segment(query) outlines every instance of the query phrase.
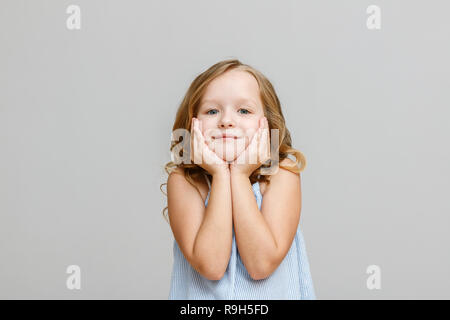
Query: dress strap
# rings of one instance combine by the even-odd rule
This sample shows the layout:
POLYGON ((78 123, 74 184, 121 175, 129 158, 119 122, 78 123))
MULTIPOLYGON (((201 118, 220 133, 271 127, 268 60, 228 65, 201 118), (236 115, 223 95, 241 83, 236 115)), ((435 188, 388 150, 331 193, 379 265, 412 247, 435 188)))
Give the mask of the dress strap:
POLYGON ((205 173, 204 176, 206 180, 209 187, 210 190, 211 188, 211 184, 209 180, 209 179, 205 173))

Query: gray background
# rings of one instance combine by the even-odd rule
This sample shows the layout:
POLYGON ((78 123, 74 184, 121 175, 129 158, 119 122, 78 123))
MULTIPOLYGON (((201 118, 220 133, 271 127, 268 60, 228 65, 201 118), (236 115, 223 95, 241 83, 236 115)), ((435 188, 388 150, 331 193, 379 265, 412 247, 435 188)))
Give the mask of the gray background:
POLYGON ((449 5, 447 1, 159 1, 36 1, 0 0, 0 299, 65 299, 167 299, 172 265, 173 234, 161 213, 167 202, 159 187, 167 179, 163 167, 170 159, 170 134, 177 107, 193 78, 214 63, 227 58, 237 58, 263 72, 276 87, 295 147, 304 153, 309 163, 302 176, 303 204, 301 221, 318 299, 450 299, 449 203, 447 198, 450 187, 449 115, 450 33, 449 5), (72 3, 81 6, 81 30, 66 29, 66 7, 72 3), (73 264, 81 266, 81 290, 66 289, 66 267, 73 264), (381 30, 366 29, 367 7, 373 3, 381 7, 381 30), (366 268, 373 264, 381 267, 381 290, 368 290, 366 268))

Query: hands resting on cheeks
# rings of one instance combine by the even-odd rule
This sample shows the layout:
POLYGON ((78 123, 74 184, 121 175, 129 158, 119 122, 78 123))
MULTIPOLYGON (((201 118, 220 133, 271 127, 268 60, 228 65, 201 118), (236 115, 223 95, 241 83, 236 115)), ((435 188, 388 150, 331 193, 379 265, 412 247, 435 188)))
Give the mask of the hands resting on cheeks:
POLYGON ((193 117, 191 125, 191 160, 213 175, 229 170, 233 174, 244 175, 248 177, 270 158, 270 141, 268 121, 266 117, 259 118, 258 128, 246 149, 239 154, 235 160, 228 163, 221 158, 208 146, 202 133, 202 126, 201 121, 193 117))

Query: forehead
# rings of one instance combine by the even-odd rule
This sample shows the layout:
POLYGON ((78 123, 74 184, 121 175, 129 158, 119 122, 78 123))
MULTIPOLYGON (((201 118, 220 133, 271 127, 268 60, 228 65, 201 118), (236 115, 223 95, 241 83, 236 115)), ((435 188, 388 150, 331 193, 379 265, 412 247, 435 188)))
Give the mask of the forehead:
POLYGON ((258 82, 256 80, 253 75, 245 71, 239 70, 230 70, 211 81, 207 87, 202 97, 202 102, 209 100, 212 100, 226 102, 234 102, 238 100, 248 100, 260 104, 260 94, 258 82))

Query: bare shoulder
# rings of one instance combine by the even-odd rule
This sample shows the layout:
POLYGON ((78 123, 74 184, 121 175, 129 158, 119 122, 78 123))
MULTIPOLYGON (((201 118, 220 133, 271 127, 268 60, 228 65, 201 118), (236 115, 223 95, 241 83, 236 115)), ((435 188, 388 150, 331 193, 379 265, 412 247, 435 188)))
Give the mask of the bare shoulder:
MULTIPOLYGON (((297 174, 285 169, 280 166, 277 171, 272 177, 271 175, 271 180, 269 185, 265 182, 261 182, 260 185, 261 194, 264 196, 265 192, 267 192, 270 187, 270 186, 274 181, 276 184, 280 183, 285 185, 287 184, 300 183, 300 174, 297 174)), ((289 158, 284 158, 280 163, 280 165, 287 166, 294 166, 295 162, 289 158)))
POLYGON ((172 174, 177 174, 185 176, 184 175, 184 170, 182 168, 176 167, 175 169, 174 167, 174 171, 173 169, 169 176, 172 174))
POLYGON ((182 190, 189 191, 195 191, 203 201, 203 204, 206 200, 207 195, 209 188, 205 181, 201 179, 192 177, 193 182, 195 187, 186 179, 184 171, 182 168, 176 167, 170 174, 167 183, 167 188, 169 188, 169 184, 175 185, 182 190))

